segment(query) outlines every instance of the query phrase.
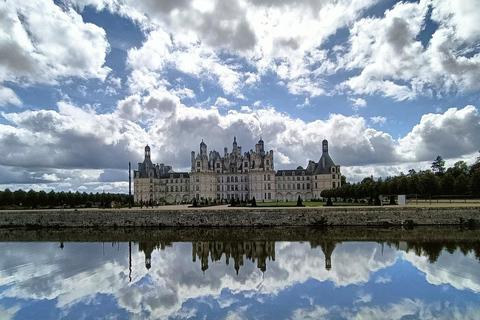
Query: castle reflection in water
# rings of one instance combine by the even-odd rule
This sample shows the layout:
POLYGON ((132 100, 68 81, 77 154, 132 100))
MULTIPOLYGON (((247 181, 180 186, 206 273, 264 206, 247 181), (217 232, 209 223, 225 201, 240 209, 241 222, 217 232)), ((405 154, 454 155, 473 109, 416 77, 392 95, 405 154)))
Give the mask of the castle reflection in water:
MULTIPOLYGON (((275 261, 275 241, 197 241, 192 243, 192 260, 195 264, 198 258, 201 264, 201 269, 204 273, 209 267, 209 258, 211 262, 221 261, 225 254, 226 265, 230 265, 230 260, 233 259, 233 264, 238 276, 240 268, 244 265, 244 259, 248 260, 256 264, 257 268, 264 272, 267 270, 267 260, 275 261)), ((166 247, 172 247, 172 242, 138 242, 139 250, 145 253, 145 268, 151 269, 151 255, 154 250, 165 250, 166 247)), ((328 271, 332 268, 331 257, 335 247, 335 242, 311 243, 312 249, 320 247, 325 256, 325 267, 328 271)))

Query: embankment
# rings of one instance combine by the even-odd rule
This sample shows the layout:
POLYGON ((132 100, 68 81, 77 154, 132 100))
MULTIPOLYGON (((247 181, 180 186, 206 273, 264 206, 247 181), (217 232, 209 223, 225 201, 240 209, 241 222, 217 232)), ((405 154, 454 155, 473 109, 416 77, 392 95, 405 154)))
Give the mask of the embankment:
POLYGON ((167 209, 155 210, 130 209, 126 210, 65 210, 0 211, 0 227, 250 227, 273 226, 382 226, 397 225, 401 226, 410 225, 480 225, 480 207, 461 207, 431 208, 391 206, 393 207, 371 207, 367 208, 357 207, 311 208, 246 209, 236 208, 221 209, 215 208, 172 210, 167 209))

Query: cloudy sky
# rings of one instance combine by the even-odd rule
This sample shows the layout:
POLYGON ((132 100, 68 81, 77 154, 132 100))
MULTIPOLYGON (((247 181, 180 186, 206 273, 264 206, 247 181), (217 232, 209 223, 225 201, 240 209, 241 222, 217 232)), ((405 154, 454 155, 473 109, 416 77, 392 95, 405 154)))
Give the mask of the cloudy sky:
POLYGON ((0 3, 0 188, 127 192, 128 161, 135 165, 143 160, 143 148, 148 143, 152 148, 153 162, 172 165, 176 171, 188 170, 191 150, 197 151, 202 138, 210 150, 231 147, 234 135, 244 151, 250 150, 261 136, 267 148, 275 151, 275 169, 297 168, 321 157, 321 141, 328 138, 331 155, 349 181, 359 181, 366 176, 385 177, 414 169, 426 169, 438 155, 445 157, 448 166, 461 159, 473 164, 480 148, 480 23, 480 2, 473 0, 435 0, 403 2, 372 0, 311 0, 299 1, 267 0, 178 0, 118 0, 22 1, 7 0, 0 3))

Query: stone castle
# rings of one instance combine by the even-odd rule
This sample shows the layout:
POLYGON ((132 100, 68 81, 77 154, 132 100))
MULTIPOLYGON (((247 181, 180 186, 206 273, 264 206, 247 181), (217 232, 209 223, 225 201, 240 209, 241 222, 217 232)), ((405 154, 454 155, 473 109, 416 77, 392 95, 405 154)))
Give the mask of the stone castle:
POLYGON ((265 152, 264 140, 260 139, 254 149, 244 153, 234 137, 232 153, 225 147, 223 157, 216 150, 207 152, 207 145, 201 140, 199 153, 191 152, 191 167, 190 172, 174 172, 172 167, 162 164, 154 165, 151 160, 150 147, 145 146, 145 157, 143 162, 138 164, 138 170, 134 170, 134 201, 151 204, 162 202, 172 203, 189 202, 195 198, 199 200, 206 199, 219 202, 229 202, 233 199, 241 201, 255 200, 267 202, 276 201, 296 201, 300 195, 303 201, 321 198, 320 194, 323 190, 340 187, 341 183, 340 165, 335 165, 328 152, 328 140, 322 140, 322 154, 318 162, 310 160, 306 168, 299 167, 293 170, 274 170, 274 154, 272 150, 265 152))

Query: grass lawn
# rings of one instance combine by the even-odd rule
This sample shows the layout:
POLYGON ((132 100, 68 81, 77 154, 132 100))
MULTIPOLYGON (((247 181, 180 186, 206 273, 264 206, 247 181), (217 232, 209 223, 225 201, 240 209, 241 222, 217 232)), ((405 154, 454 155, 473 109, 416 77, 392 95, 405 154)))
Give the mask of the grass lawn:
MULTIPOLYGON (((295 201, 291 201, 289 202, 257 202, 257 206, 260 207, 286 207, 291 207, 296 206, 297 202, 295 201)), ((307 207, 315 207, 322 206, 326 203, 324 202, 310 202, 304 201, 303 204, 307 207)))

